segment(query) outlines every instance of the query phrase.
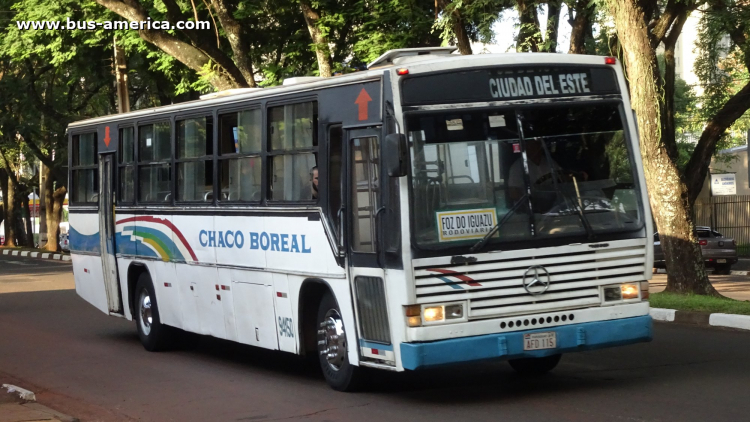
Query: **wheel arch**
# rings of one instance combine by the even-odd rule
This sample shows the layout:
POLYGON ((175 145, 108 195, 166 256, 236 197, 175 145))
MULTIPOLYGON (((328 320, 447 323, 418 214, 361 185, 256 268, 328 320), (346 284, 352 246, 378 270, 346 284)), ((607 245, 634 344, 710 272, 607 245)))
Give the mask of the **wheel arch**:
POLYGON ((300 339, 300 355, 306 356, 308 355, 315 356, 317 352, 317 314, 319 305, 323 297, 327 292, 331 294, 338 305, 338 300, 333 289, 327 281, 317 278, 309 278, 304 280, 301 286, 298 299, 298 331, 300 339))
POLYGON ((135 291, 138 281, 139 277, 144 273, 150 274, 146 265, 142 263, 138 262, 134 262, 129 265, 127 275, 127 285, 128 305, 131 315, 134 315, 134 299, 135 291))

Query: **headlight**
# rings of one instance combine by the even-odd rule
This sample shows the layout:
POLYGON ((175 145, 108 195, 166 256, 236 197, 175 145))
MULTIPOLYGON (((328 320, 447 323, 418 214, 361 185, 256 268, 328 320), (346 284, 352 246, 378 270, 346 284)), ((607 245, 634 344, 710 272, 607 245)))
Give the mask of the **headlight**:
POLYGON ((407 325, 410 327, 417 327, 423 324, 434 324, 444 322, 457 322, 466 320, 464 308, 464 303, 454 303, 450 304, 430 305, 419 306, 421 305, 410 305, 405 307, 405 312, 407 319, 407 325))
POLYGON ((637 284, 622 284, 621 287, 622 299, 637 299, 639 296, 639 290, 637 284))
POLYGON ((438 306, 436 307, 428 307, 424 308, 423 313, 423 317, 425 322, 436 322, 444 320, 444 306, 438 306))

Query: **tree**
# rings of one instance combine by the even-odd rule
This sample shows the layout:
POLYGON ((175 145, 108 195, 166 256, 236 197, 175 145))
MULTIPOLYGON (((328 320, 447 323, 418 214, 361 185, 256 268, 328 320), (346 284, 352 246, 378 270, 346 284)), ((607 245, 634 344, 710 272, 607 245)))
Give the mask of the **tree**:
MULTIPOLYGON (((667 291, 713 295, 719 295, 709 282, 693 230, 692 207, 705 179, 709 164, 718 142, 728 127, 750 107, 746 99, 750 89, 750 82, 725 101, 709 119, 683 173, 678 166, 679 153, 675 135, 675 70, 674 51, 677 39, 688 14, 700 6, 699 2, 669 0, 662 11, 656 1, 627 0, 623 1, 608 0, 607 5, 614 20, 631 88, 631 103, 636 111, 640 134, 641 153, 654 217, 659 231, 668 271, 667 291), (665 72, 659 70, 656 48, 664 44, 665 72)), ((723 29, 734 34, 735 44, 742 49, 747 49, 745 21, 735 20, 723 29)), ((721 10, 726 10, 726 4, 720 0, 707 2, 721 10)))
MULTIPOLYGON (((102 32, 89 32, 84 30, 62 31, 42 30, 21 32, 14 24, 2 29, 3 36, 0 40, 0 72, 3 76, 0 82, 0 125, 6 143, 16 142, 18 147, 26 148, 25 154, 35 156, 43 165, 41 171, 47 175, 45 185, 40 187, 44 192, 47 227, 47 250, 58 250, 59 223, 62 217, 62 208, 67 189, 67 138, 65 134, 68 124, 77 119, 106 114, 112 110, 112 92, 111 69, 107 62, 111 56, 111 45, 109 37, 104 37, 102 32)), ((92 13, 93 2, 83 4, 68 0, 62 2, 50 0, 18 0, 6 9, 16 10, 14 20, 64 20, 68 17, 81 17, 92 13)), ((17 189, 16 181, 9 177, 9 186, 17 189)))

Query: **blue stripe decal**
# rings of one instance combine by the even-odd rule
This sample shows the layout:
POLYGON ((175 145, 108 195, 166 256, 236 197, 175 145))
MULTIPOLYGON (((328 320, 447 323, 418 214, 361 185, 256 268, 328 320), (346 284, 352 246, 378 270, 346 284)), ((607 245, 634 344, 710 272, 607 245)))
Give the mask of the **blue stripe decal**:
POLYGON ((100 253, 100 239, 99 232, 92 235, 84 235, 80 233, 71 226, 69 232, 69 247, 71 251, 79 251, 100 253))
POLYGON ((365 340, 360 339, 359 341, 360 347, 365 347, 373 349, 389 351, 393 351, 393 345, 386 345, 377 343, 369 342, 365 340))
POLYGON ((458 289, 463 290, 463 288, 455 282, 446 277, 440 276, 434 276, 440 279, 446 283, 451 287, 454 289, 458 289))
POLYGON ((454 363, 494 359, 509 359, 542 357, 560 353, 589 350, 649 341, 652 339, 652 318, 648 315, 637 317, 614 320, 575 324, 563 326, 452 339, 420 343, 401 343, 400 348, 403 367, 411 370, 420 368, 454 363), (553 349, 523 351, 523 335, 529 333, 555 331, 557 339, 557 347, 553 349))

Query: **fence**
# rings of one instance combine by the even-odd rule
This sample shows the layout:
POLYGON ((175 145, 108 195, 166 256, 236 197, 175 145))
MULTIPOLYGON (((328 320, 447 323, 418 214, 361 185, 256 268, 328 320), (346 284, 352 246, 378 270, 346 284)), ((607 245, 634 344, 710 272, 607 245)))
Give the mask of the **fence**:
POLYGON ((727 237, 734 238, 737 243, 738 250, 738 254, 745 256, 750 256, 750 195, 732 195, 730 196, 719 196, 711 197, 709 202, 696 202, 693 211, 693 218, 696 226, 709 226, 727 237))

